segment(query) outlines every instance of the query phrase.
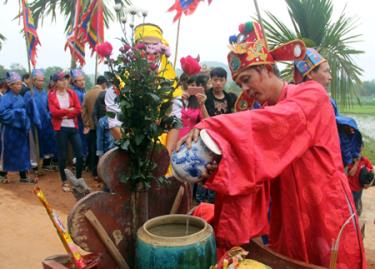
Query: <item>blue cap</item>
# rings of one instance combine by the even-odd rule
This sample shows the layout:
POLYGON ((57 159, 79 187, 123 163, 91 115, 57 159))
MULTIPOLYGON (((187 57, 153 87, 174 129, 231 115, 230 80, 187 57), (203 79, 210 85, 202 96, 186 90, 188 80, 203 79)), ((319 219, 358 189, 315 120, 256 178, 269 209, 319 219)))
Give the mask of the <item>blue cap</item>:
POLYGON ((13 71, 9 71, 6 73, 6 77, 5 79, 7 83, 8 84, 10 85, 16 83, 18 81, 22 81, 21 76, 20 77, 19 73, 13 71))
POLYGON ((32 72, 31 76, 34 78, 38 76, 44 76, 44 70, 42 69, 33 69, 32 72))

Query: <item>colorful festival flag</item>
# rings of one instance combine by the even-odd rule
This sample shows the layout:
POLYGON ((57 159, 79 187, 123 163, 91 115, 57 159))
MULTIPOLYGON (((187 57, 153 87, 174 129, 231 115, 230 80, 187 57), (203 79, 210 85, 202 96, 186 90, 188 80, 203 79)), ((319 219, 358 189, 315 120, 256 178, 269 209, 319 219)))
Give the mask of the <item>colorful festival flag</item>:
POLYGON ((67 47, 69 47, 72 57, 75 61, 79 61, 79 62, 82 67, 85 63, 85 43, 81 36, 80 35, 80 18, 82 17, 83 7, 83 0, 78 0, 76 1, 75 10, 75 14, 73 23, 71 28, 67 36, 67 41, 65 47, 65 51, 67 47))
POLYGON ((86 43, 88 42, 93 54, 95 50, 95 46, 100 43, 103 43, 104 39, 104 26, 103 5, 102 0, 93 0, 82 17, 81 29, 80 30, 86 43))
MULTIPOLYGON (((177 21, 183 15, 181 14, 189 15, 193 14, 195 11, 198 5, 202 0, 176 0, 174 4, 168 10, 168 12, 171 12, 175 10, 177 12, 173 20, 173 22, 177 21)), ((208 0, 208 3, 211 4, 212 0, 208 0)))
POLYGON ((26 36, 27 46, 28 58, 31 62, 33 66, 34 68, 36 64, 36 47, 38 44, 41 45, 37 34, 36 29, 32 15, 27 2, 26 0, 22 0, 22 12, 24 28, 25 38, 26 36))

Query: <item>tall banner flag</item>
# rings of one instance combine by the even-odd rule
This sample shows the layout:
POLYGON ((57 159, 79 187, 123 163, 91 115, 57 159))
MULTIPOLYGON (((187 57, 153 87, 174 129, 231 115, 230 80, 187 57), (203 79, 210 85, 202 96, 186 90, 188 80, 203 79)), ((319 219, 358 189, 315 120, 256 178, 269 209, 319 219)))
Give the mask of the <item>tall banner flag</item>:
MULTIPOLYGON (((198 5, 202 0, 176 0, 174 4, 168 9, 168 12, 172 12, 175 11, 177 12, 173 20, 173 22, 175 22, 181 18, 182 14, 189 15, 193 14, 195 11, 198 5)), ((211 4, 212 0, 208 0, 208 3, 211 4)))
POLYGON ((32 64, 34 68, 36 64, 36 46, 41 44, 39 40, 33 18, 27 2, 26 0, 22 0, 22 12, 24 28, 24 31, 27 44, 28 59, 32 64))
POLYGON ((103 43, 104 39, 104 21, 103 8, 103 4, 102 0, 93 0, 82 17, 81 29, 80 30, 83 37, 86 42, 88 42, 93 54, 95 50, 95 46, 100 43, 103 43))
POLYGON ((80 35, 80 26, 81 18, 83 10, 83 0, 76 0, 74 20, 70 29, 67 36, 67 41, 65 47, 65 51, 67 47, 69 47, 72 57, 75 61, 79 61, 79 62, 82 67, 85 63, 85 43, 84 41, 80 35))

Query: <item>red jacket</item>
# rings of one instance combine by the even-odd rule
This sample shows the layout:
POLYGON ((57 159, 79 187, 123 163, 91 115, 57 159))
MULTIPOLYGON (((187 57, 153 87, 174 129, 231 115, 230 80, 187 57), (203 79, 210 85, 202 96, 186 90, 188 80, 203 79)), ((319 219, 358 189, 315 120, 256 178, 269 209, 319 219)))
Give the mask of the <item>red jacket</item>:
POLYGON ((70 108, 73 108, 73 110, 63 109, 60 108, 60 106, 59 102, 57 98, 56 91, 54 88, 48 95, 48 104, 49 110, 51 114, 51 120, 53 127, 54 131, 59 131, 61 128, 61 123, 63 119, 63 117, 66 117, 74 120, 75 128, 78 128, 78 117, 81 113, 81 108, 79 100, 77 95, 73 90, 69 89, 67 89, 69 96, 70 108))
MULTIPOLYGON (((350 176, 348 175, 349 184, 352 191, 355 192, 361 191, 363 188, 361 184, 360 183, 359 175, 362 168, 365 167, 370 171, 372 170, 372 165, 370 161, 365 157, 361 157, 356 171, 354 175, 352 176, 350 176)), ((352 170, 353 164, 351 164, 347 167, 350 169, 348 171, 352 170)))

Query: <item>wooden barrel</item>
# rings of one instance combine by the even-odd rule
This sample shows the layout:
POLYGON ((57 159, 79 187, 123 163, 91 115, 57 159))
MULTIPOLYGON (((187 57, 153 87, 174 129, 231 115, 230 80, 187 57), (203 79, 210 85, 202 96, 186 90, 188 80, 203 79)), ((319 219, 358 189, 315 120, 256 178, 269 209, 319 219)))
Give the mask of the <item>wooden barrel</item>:
POLYGON ((202 219, 192 216, 175 214, 177 215, 170 215, 160 216, 149 220, 137 231, 136 254, 136 267, 139 269, 160 269, 158 268, 170 269, 174 268, 205 269, 216 263, 216 246, 212 227, 202 219))

